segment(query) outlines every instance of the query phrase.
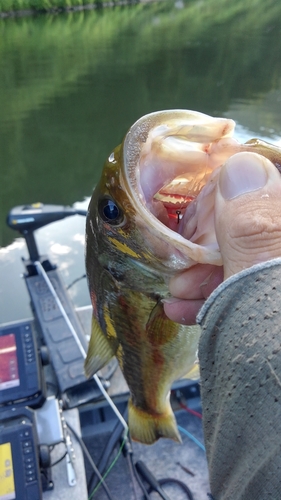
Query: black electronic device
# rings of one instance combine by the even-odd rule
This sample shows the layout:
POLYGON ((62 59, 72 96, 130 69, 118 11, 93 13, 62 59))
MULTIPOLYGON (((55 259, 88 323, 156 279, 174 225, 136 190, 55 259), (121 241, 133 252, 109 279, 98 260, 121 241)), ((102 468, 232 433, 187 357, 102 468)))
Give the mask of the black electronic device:
POLYGON ((0 413, 0 500, 42 500, 42 491, 38 451, 38 445, 35 425, 33 411, 26 408, 13 408, 0 413))
POLYGON ((0 412, 7 404, 20 405, 24 405, 32 407, 38 407, 42 405, 45 400, 45 387, 41 362, 38 352, 35 334, 33 330, 31 321, 21 321, 0 326, 0 412))

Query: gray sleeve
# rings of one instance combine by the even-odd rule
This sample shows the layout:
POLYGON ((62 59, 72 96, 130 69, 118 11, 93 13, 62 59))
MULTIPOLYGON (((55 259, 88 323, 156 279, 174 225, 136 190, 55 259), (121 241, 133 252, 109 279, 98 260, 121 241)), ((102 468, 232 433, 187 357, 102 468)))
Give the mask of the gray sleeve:
POLYGON ((209 298, 199 313, 197 321, 202 327, 199 349, 204 434, 209 470, 211 491, 215 500, 274 500, 281 499, 281 258, 257 265, 226 280, 209 298))

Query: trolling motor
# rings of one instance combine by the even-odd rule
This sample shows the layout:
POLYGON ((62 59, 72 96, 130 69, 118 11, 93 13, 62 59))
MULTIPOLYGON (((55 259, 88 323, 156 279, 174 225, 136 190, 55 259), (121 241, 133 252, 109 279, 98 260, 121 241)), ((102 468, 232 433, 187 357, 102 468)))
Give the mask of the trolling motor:
POLYGON ((40 260, 38 250, 34 236, 34 231, 46 225, 63 219, 73 215, 82 215, 86 216, 87 211, 74 209, 74 207, 57 205, 45 205, 41 203, 34 203, 34 204, 18 206, 13 208, 9 213, 7 217, 7 225, 12 229, 19 231, 21 235, 25 238, 31 261, 35 261, 40 260))
POLYGON ((34 234, 34 231, 50 223, 61 220, 71 215, 87 215, 86 211, 67 206, 53 205, 45 205, 41 203, 34 204, 15 207, 8 213, 7 222, 9 227, 18 231, 25 239, 29 253, 30 261, 23 260, 27 272, 24 277, 31 300, 31 304, 44 342, 47 346, 50 354, 51 362, 56 376, 61 398, 63 402, 64 408, 72 408, 102 396, 94 379, 88 380, 84 374, 84 361, 88 345, 85 335, 78 317, 56 268, 49 260, 40 257, 34 234))

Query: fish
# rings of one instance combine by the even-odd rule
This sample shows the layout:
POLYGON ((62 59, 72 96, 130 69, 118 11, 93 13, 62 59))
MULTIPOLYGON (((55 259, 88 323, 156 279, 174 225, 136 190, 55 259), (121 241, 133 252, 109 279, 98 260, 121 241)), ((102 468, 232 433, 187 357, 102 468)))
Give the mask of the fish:
POLYGON ((181 442, 169 396, 173 382, 182 377, 199 378, 197 351, 200 329, 198 325, 186 326, 171 321, 164 313, 163 302, 169 295, 168 284, 171 277, 199 263, 221 266, 222 262, 214 227, 214 196, 220 168, 232 154, 262 154, 275 162, 277 169, 281 158, 280 149, 257 139, 241 145, 234 137, 235 122, 231 119, 214 117, 192 110, 165 110, 144 115, 132 125, 121 144, 115 148, 106 161, 99 181, 91 197, 86 223, 86 270, 93 311, 91 333, 85 365, 85 374, 90 378, 116 355, 130 392, 128 407, 128 424, 132 439, 145 444, 152 444, 162 437, 181 442))

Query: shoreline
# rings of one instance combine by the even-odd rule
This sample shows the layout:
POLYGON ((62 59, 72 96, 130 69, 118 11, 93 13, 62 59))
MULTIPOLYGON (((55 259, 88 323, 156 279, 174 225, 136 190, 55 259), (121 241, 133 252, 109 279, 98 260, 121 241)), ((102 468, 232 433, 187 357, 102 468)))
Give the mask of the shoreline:
POLYGON ((117 0, 109 1, 97 0, 93 3, 83 5, 59 7, 41 8, 36 8, 17 10, 13 10, 2 12, 0 12, 0 19, 14 18, 17 17, 33 16, 47 14, 55 14, 88 11, 106 8, 110 8, 141 4, 155 3, 163 0, 117 0))

